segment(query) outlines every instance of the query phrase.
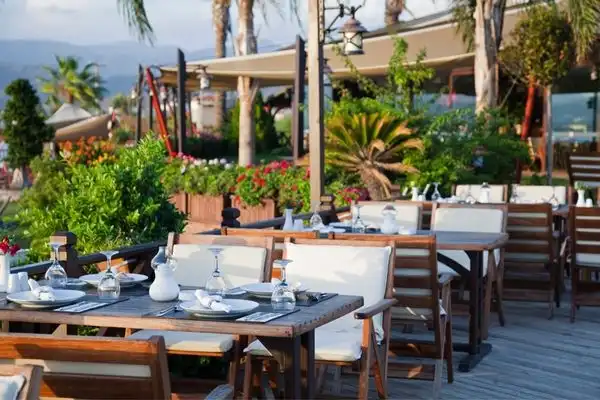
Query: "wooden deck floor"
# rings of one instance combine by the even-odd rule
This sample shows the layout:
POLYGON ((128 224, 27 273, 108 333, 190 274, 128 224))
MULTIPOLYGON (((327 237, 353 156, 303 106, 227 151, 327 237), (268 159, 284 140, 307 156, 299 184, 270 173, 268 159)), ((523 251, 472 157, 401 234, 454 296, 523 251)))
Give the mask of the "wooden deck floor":
MULTIPOLYGON (((493 346, 493 350, 476 369, 468 373, 460 373, 455 365, 455 382, 451 384, 443 383, 441 399, 495 400, 508 399, 571 399, 575 400, 600 399, 600 308, 582 307, 574 324, 569 323, 569 309, 567 301, 556 311, 553 321, 546 318, 546 305, 539 303, 505 302, 507 322, 506 327, 500 327, 494 319, 489 341, 493 346)), ((433 382, 389 379, 390 399, 431 399, 433 394, 433 382)), ((356 397, 356 377, 344 375, 342 390, 344 397, 356 397)), ((455 318, 454 339, 459 340, 466 338, 466 322, 460 318, 455 318)), ((457 363, 463 353, 454 352, 454 359, 457 363)), ((378 398, 373 389, 370 398, 378 398)))

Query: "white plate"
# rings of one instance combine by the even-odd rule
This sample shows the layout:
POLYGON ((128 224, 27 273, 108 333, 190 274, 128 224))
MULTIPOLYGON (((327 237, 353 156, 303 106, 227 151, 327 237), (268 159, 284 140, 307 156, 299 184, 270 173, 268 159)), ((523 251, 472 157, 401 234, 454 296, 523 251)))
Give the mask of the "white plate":
POLYGON ((41 300, 36 297, 31 291, 20 292, 9 294, 7 296, 7 300, 22 305, 23 307, 38 308, 44 308, 67 305, 76 302, 85 296, 85 292, 77 290, 53 289, 53 292, 55 297, 55 301, 41 300))
POLYGON ((193 315, 206 316, 237 316, 248 313, 259 307, 258 303, 253 301, 237 299, 223 299, 222 303, 230 306, 231 310, 229 313, 222 311, 213 310, 202 306, 199 302, 195 301, 182 302, 180 305, 181 309, 193 315))
MULTIPOLYGON (((242 289, 252 296, 262 298, 269 298, 271 297, 276 284, 271 282, 266 282, 262 283, 254 283, 241 286, 242 289)), ((299 294, 307 291, 307 289, 301 285, 300 287, 294 287, 293 284, 290 284, 294 290, 295 294, 299 294)))
MULTIPOLYGON (((133 279, 127 281, 120 280, 120 284, 121 288, 130 287, 145 281, 149 278, 145 275, 132 273, 127 273, 128 278, 129 277, 133 279)), ((94 274, 84 275, 79 278, 79 279, 95 287, 97 287, 104 273, 98 273, 94 274)))

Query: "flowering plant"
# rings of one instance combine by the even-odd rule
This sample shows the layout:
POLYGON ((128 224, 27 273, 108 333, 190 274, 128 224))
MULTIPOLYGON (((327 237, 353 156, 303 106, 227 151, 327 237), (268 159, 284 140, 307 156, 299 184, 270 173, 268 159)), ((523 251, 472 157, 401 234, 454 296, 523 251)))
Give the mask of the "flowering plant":
POLYGON ((11 241, 8 236, 4 236, 4 237, 0 243, 0 252, 4 255, 9 255, 13 256, 20 250, 20 246, 18 244, 14 243, 11 244, 11 241))
POLYGON ((75 142, 67 141, 59 145, 61 157, 70 165, 80 164, 91 165, 96 163, 113 162, 116 160, 115 155, 116 148, 114 143, 104 140, 97 140, 97 138, 92 136, 86 139, 82 137, 75 142))

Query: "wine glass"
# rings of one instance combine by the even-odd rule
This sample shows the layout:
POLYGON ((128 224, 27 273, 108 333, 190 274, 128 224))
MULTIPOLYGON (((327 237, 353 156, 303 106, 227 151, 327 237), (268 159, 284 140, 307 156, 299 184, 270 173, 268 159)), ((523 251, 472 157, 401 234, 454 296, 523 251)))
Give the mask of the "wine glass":
POLYGON ((312 230, 320 230, 324 228, 324 225, 321 217, 319 214, 319 208, 320 204, 319 202, 315 202, 314 204, 313 202, 313 214, 311 217, 309 222, 312 230))
POLYGON ((226 293, 227 286, 225 281, 221 274, 219 267, 219 256, 224 249, 216 247, 212 247, 208 249, 213 255, 215 262, 214 270, 205 285, 205 289, 209 295, 217 295, 222 296, 226 293))
POLYGON ((366 230, 366 226, 362 219, 361 220, 360 211, 363 205, 357 204, 353 207, 356 212, 356 219, 355 217, 354 222, 352 227, 352 231, 356 233, 364 233, 366 230))
POLYGON ((472 194, 471 189, 471 185, 468 185, 467 189, 467 193, 465 197, 465 202, 469 204, 474 204, 476 203, 476 199, 475 198, 472 194))
POLYGON ((294 309, 296 301, 294 292, 291 286, 287 282, 286 268, 288 264, 292 262, 292 260, 284 259, 273 261, 274 267, 279 267, 281 271, 281 282, 274 287, 271 299, 271 303, 274 310, 281 311, 290 311, 294 309))
POLYGON ((64 268, 60 265, 59 260, 59 249, 61 245, 60 243, 49 243, 53 251, 53 261, 51 265, 48 269, 45 274, 45 279, 49 284, 53 288, 65 288, 67 284, 67 274, 64 268))
POLYGON ((431 197, 431 200, 435 202, 441 199, 442 196, 441 195, 438 189, 439 183, 437 182, 435 182, 433 183, 434 187, 434 191, 431 197))
POLYGON ((511 191, 511 195, 510 202, 513 203, 518 203, 520 202, 518 192, 519 185, 517 184, 512 184, 511 191))
POLYGON ((118 251, 109 250, 101 252, 107 259, 107 267, 105 271, 101 274, 101 278, 97 289, 98 297, 101 299, 118 299, 120 292, 120 284, 116 274, 112 269, 111 262, 112 257, 118 253, 118 251))

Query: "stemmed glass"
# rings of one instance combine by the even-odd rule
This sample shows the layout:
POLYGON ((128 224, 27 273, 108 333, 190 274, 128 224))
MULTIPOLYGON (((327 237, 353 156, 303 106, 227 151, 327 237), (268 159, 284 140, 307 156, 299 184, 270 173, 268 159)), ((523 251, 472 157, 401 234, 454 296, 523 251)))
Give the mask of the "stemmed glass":
POLYGON ((274 288, 271 299, 271 303, 274 310, 283 311, 290 311, 294 309, 296 301, 294 292, 291 286, 287 282, 286 268, 288 264, 292 262, 292 260, 284 259, 273 261, 274 267, 279 267, 281 271, 281 282, 274 288))
POLYGON ((320 230, 324 228, 324 225, 321 216, 320 216, 318 211, 320 204, 319 202, 315 202, 313 205, 313 214, 311 217, 309 222, 312 230, 320 230))
POLYGON ((356 233, 364 233, 366 230, 366 226, 362 220, 360 214, 360 210, 363 206, 359 204, 356 204, 353 209, 354 210, 356 211, 356 215, 357 216, 353 217, 354 222, 352 226, 352 231, 356 233))
POLYGON ((434 187, 434 191, 431 197, 431 200, 435 202, 441 199, 441 195, 438 189, 439 183, 437 182, 435 182, 433 183, 434 187))
POLYGON ((476 203, 476 200, 474 196, 472 195, 471 190, 471 185, 468 185, 466 197, 465 195, 465 202, 469 204, 473 204, 476 203))
POLYGON ((105 271, 101 274, 101 278, 97 289, 99 299, 118 299, 120 292, 120 284, 117 276, 112 269, 111 263, 112 257, 118 253, 118 251, 109 250, 101 252, 106 258, 107 260, 107 267, 105 271))
POLYGON ((205 285, 205 289, 209 295, 217 295, 222 296, 226 293, 227 286, 225 281, 221 274, 219 267, 219 256, 224 248, 212 247, 208 249, 213 255, 215 262, 215 266, 213 272, 207 281, 205 285))
POLYGON ((519 185, 517 184, 512 184, 511 191, 511 195, 510 202, 513 203, 519 203, 519 199, 518 192, 519 185))
POLYGON ((552 196, 548 199, 547 203, 551 204, 552 208, 555 209, 559 208, 560 204, 558 199, 556 196, 555 190, 556 190, 555 186, 552 186, 552 196))
POLYGON ((50 245, 53 250, 54 257, 53 258, 53 262, 46 272, 45 274, 45 278, 49 283, 51 287, 56 288, 65 288, 67 284, 67 274, 63 267, 59 264, 59 249, 61 245, 60 243, 50 243, 50 245))

